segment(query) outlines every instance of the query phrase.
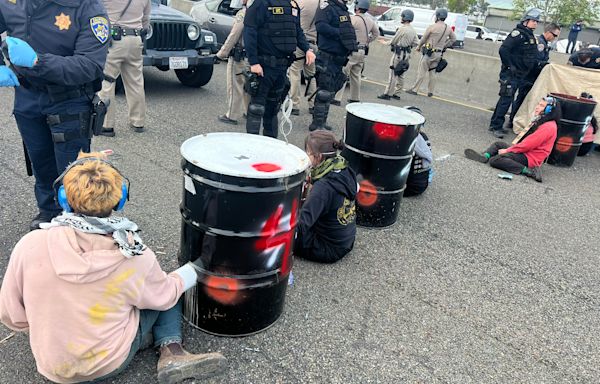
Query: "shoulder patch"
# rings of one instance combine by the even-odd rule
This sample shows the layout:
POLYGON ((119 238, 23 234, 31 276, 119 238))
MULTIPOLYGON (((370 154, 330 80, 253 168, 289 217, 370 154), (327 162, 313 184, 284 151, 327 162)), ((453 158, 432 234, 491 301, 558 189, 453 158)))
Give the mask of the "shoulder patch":
POLYGON ((109 38, 109 25, 108 20, 104 17, 98 16, 90 18, 90 27, 95 37, 103 44, 107 42, 109 38))
POLYGON ((321 1, 319 5, 320 9, 324 9, 328 7, 329 5, 327 0, 322 0, 324 1, 321 1))
POLYGON ((513 37, 516 37, 520 35, 520 31, 519 31, 515 29, 515 30, 512 31, 510 35, 513 37))
POLYGON ((539 52, 543 52, 545 49, 545 45, 543 44, 539 44, 537 45, 538 49, 539 52))

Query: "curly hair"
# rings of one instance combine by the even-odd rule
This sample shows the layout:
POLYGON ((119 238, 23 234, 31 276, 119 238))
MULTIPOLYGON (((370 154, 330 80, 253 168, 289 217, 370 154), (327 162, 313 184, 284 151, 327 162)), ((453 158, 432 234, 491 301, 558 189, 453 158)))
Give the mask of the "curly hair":
POLYGON ((86 153, 80 152, 78 159, 95 158, 72 167, 65 175, 62 181, 66 194, 68 202, 74 212, 88 216, 105 217, 110 216, 112 210, 118 203, 122 196, 122 188, 123 178, 121 174, 107 162, 96 159, 103 159, 107 156, 100 152, 86 153))

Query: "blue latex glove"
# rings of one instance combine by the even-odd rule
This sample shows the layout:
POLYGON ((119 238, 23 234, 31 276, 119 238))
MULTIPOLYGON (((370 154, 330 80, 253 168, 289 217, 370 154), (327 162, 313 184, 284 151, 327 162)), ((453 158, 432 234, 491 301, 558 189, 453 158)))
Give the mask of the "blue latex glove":
POLYGON ((0 87, 15 87, 20 85, 18 80, 16 76, 11 69, 6 66, 2 65, 1 67, 0 65, 0 87))
POLYGON ((8 47, 9 59, 12 64, 16 66, 31 68, 33 67, 37 59, 37 55, 31 46, 26 42, 18 38, 11 37, 7 37, 5 40, 8 47))

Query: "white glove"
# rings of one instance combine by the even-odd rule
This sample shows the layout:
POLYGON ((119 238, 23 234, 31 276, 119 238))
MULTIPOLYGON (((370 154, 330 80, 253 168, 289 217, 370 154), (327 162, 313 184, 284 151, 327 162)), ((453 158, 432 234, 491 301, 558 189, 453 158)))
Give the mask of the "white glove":
POLYGON ((197 274, 195 269, 189 261, 188 263, 173 272, 176 273, 181 277, 184 283, 184 292, 193 287, 197 284, 197 274))

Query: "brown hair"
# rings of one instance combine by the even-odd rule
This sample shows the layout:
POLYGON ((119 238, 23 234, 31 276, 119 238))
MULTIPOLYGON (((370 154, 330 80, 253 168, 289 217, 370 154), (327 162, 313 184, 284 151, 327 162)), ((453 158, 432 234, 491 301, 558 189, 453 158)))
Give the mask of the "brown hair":
MULTIPOLYGON (((122 195, 122 188, 123 178, 120 173, 107 162, 96 160, 90 160, 80 164, 73 166, 65 175, 62 182, 66 192, 67 200, 74 212, 89 216, 104 217, 110 216, 112 210, 118 203, 122 195)), ((90 157, 103 159, 107 156, 100 152, 86 153, 80 152, 77 160, 90 157)))
POLYGON ((310 132, 305 141, 305 150, 317 155, 322 155, 323 159, 331 158, 336 156, 339 150, 343 150, 345 146, 343 141, 337 139, 331 131, 323 130, 317 130, 310 132))

